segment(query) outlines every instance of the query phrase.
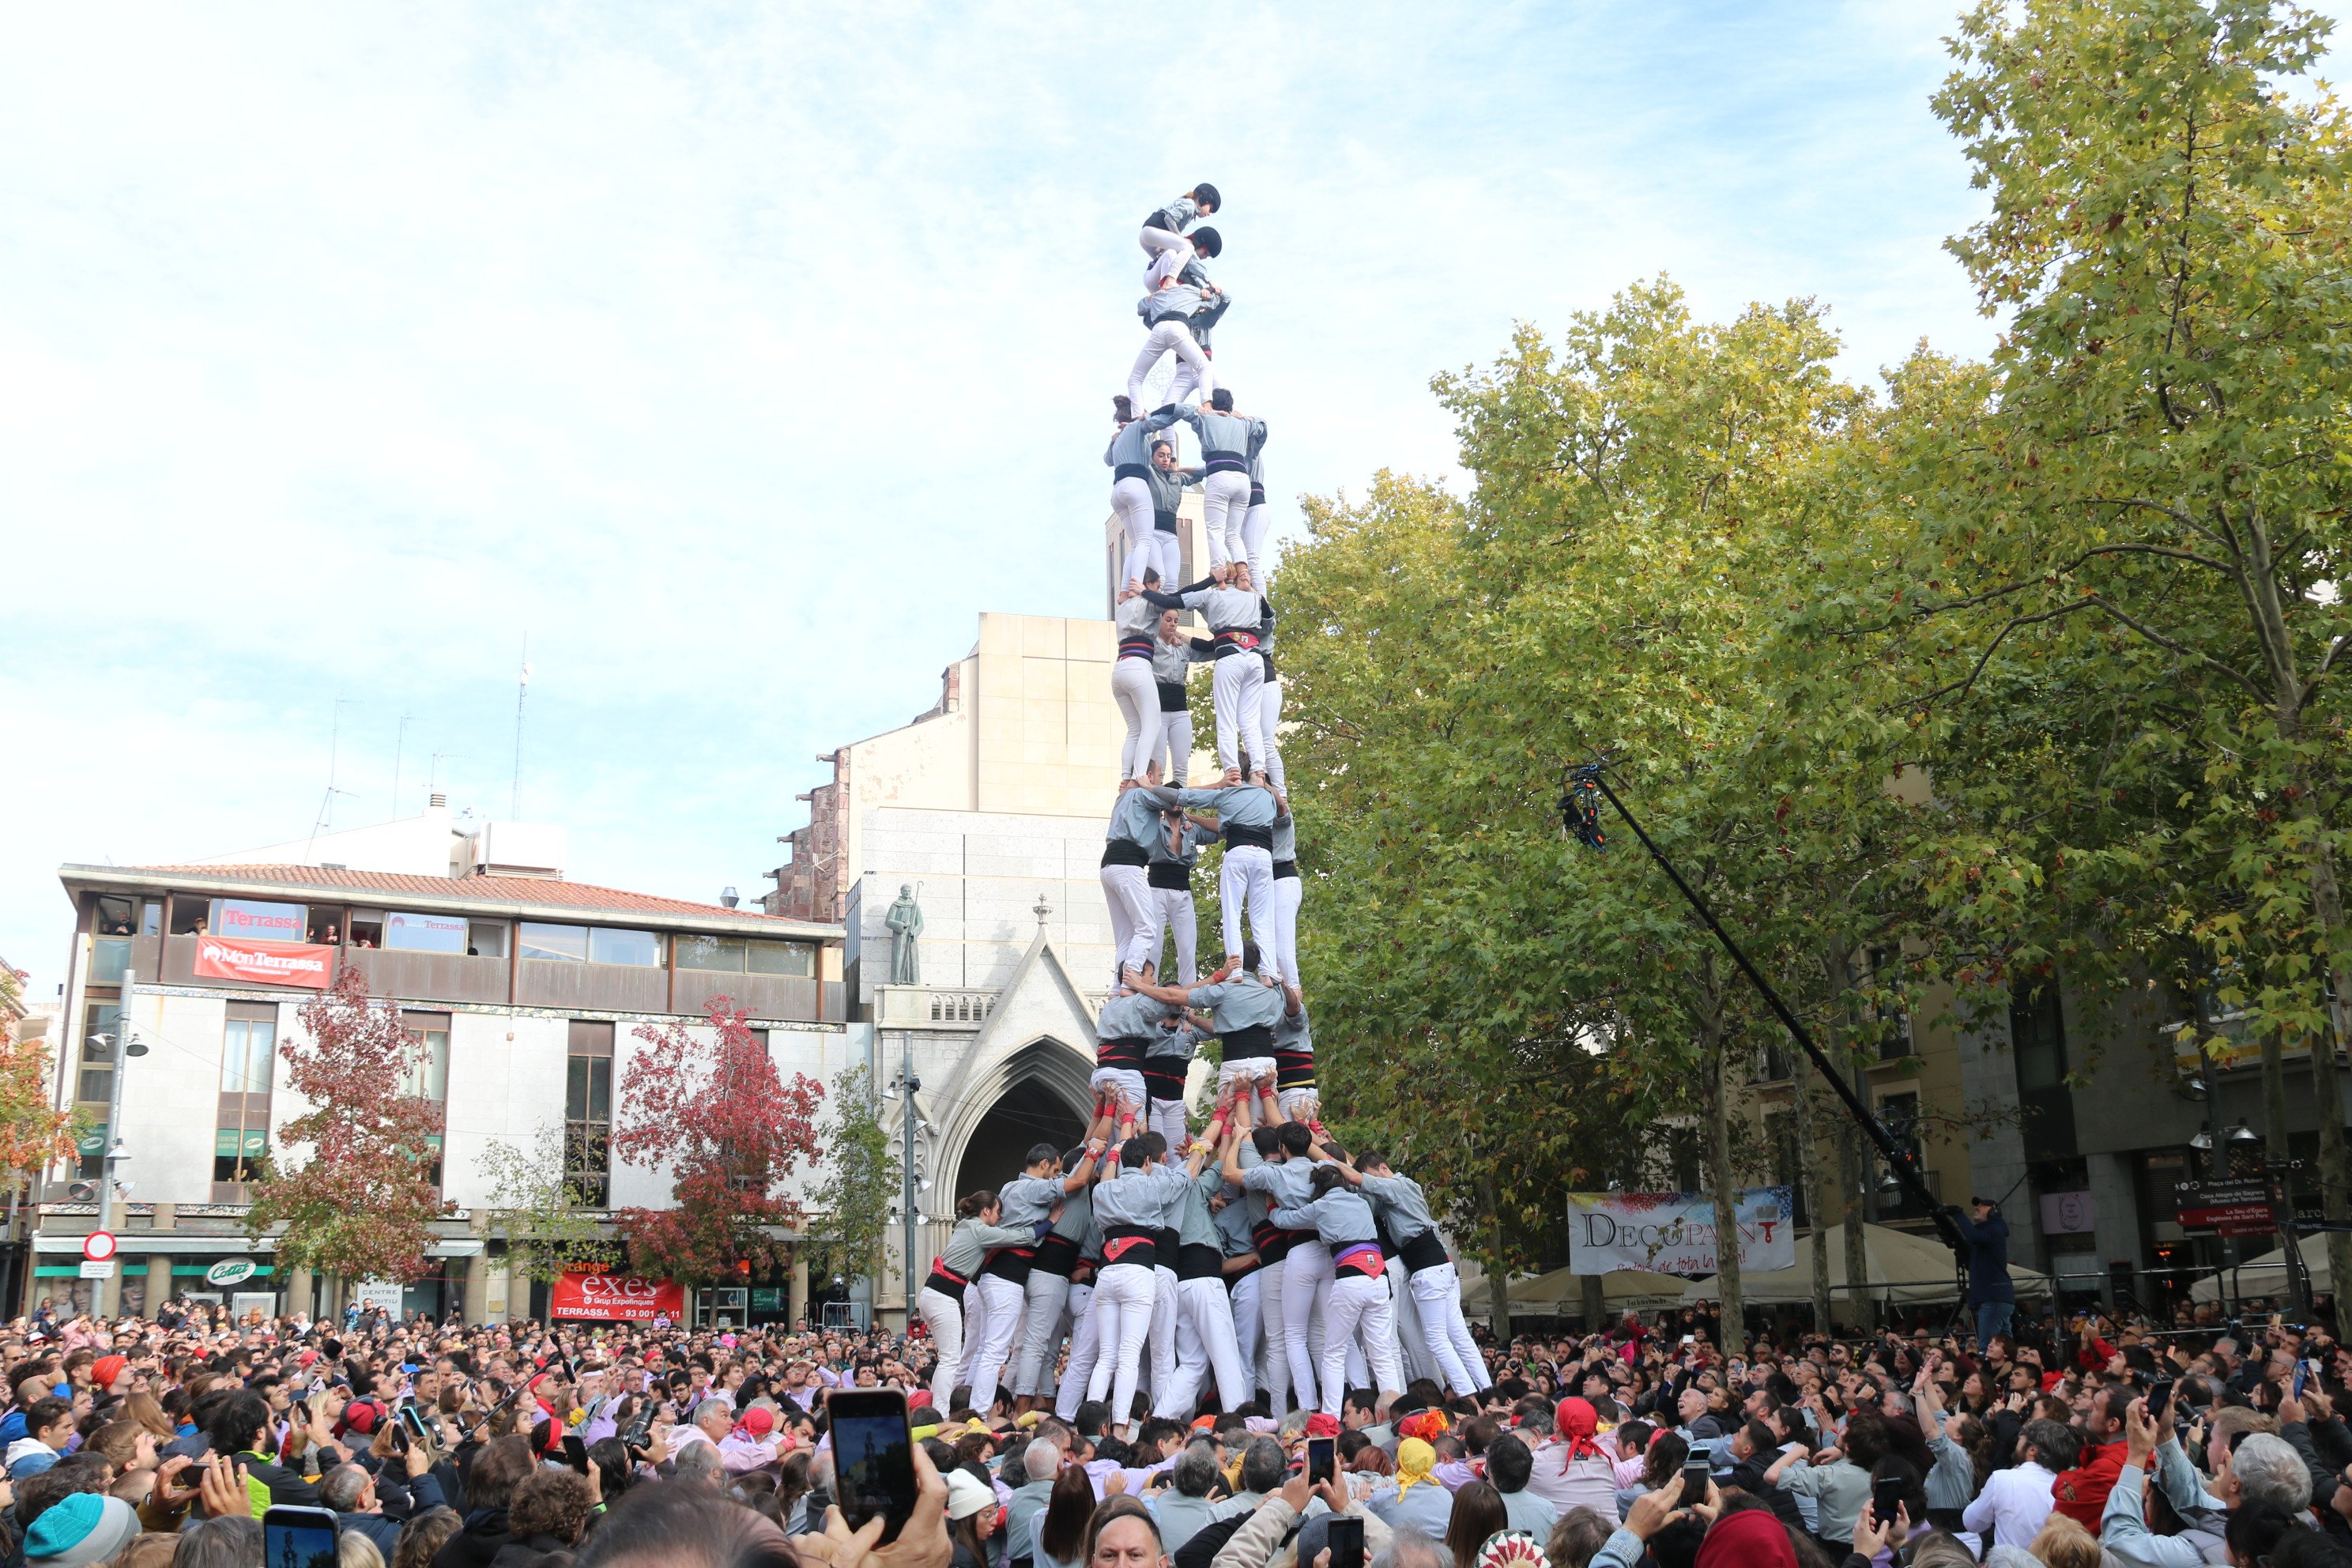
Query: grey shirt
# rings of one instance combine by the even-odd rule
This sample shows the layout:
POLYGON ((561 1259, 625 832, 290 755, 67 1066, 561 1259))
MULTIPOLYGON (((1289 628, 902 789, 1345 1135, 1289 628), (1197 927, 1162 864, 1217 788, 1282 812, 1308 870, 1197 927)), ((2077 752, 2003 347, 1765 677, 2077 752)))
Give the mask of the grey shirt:
POLYGON ((1263 624, 1265 602, 1256 591, 1210 585, 1176 595, 1181 607, 1200 610, 1211 631, 1246 631, 1255 635, 1263 624))
POLYGON ((1109 467, 1134 466, 1150 468, 1153 435, 1175 422, 1176 413, 1171 409, 1140 416, 1121 426, 1111 438, 1105 454, 1104 462, 1109 467))
POLYGON ((1293 1229, 1314 1228, 1320 1239, 1335 1251, 1344 1247, 1378 1240, 1378 1231, 1370 1204, 1361 1196, 1342 1185, 1306 1203, 1279 1205, 1268 1215, 1274 1224, 1293 1229))
POLYGON ((1155 326, 1166 319, 1187 320, 1208 302, 1208 298, 1200 288, 1180 282, 1172 282, 1167 286, 1143 297, 1137 307, 1138 313, 1148 326, 1155 326))
POLYGON ((1016 1226, 1034 1232, 1036 1225, 1046 1218, 1055 1202, 1063 1197, 1061 1178, 1024 1176, 1010 1180, 998 1189, 998 1197, 1002 1211, 1002 1224, 1007 1227, 1016 1226))
POLYGON ((1003 1226, 991 1226, 974 1216, 957 1223, 942 1252, 941 1262, 954 1275, 968 1279, 974 1276, 990 1251, 1004 1247, 1028 1245, 1034 1238, 1029 1228, 1003 1226))
MULTIPOLYGON (((1190 665, 1214 661, 1207 645, 1180 635, 1179 641, 1171 644, 1159 638, 1155 632, 1151 657, 1155 681, 1166 686, 1182 686, 1187 679, 1190 665)), ((1215 836, 1208 833, 1203 842, 1213 842, 1215 836)))
POLYGON ((1278 1051, 1289 1051, 1312 1056, 1313 1045, 1306 1004, 1302 1002, 1295 1012, 1286 1010, 1274 1025, 1273 1047, 1278 1051))
POLYGON ((1113 996, 1101 1010, 1097 1021, 1097 1039, 1154 1039, 1159 1035, 1160 1024, 1180 1010, 1138 992, 1113 996))
POLYGON ((1062 1215, 1053 1224, 1052 1233, 1068 1240, 1084 1242, 1092 1221, 1092 1186, 1090 1185, 1065 1197, 1062 1215))
POLYGON ((1107 841, 1124 841, 1147 853, 1156 836, 1164 831, 1160 817, 1162 805, 1151 789, 1139 787, 1121 792, 1107 828, 1107 841))
POLYGON ((1279 987, 1262 984, 1254 975, 1237 974, 1226 981, 1193 987, 1187 994, 1192 1005, 1207 1005, 1212 1011, 1213 1026, 1220 1037, 1243 1028, 1273 1026, 1281 1016, 1286 995, 1279 987))
POLYGON ((1411 1179, 1392 1174, 1385 1177, 1368 1175, 1361 1177, 1360 1192, 1370 1201, 1391 1239, 1402 1246, 1433 1228, 1433 1222, 1422 1187, 1411 1179))
POLYGON ((1183 234, 1200 216, 1199 205, 1189 192, 1158 208, 1153 216, 1175 226, 1169 232, 1183 234))
POLYGON ((1196 864, 1200 848, 1216 842, 1218 836, 1213 832, 1188 820, 1183 824, 1181 853, 1171 849, 1170 838, 1164 836, 1155 843, 1150 856, 1155 864, 1181 863, 1188 871, 1196 864))
POLYGON ((1218 1234, 1222 1251, 1226 1258, 1241 1257, 1255 1252, 1255 1247, 1248 1205, 1237 1197, 1212 1215, 1212 1221, 1218 1234))
POLYGON ((1150 1163, 1142 1167, 1122 1169, 1096 1186, 1095 1216, 1106 1230, 1121 1226, 1161 1227, 1166 1222, 1163 1217, 1171 1200, 1181 1201, 1189 1181, 1181 1168, 1150 1163))
POLYGON ((1147 786, 1127 793, 1151 796, 1156 805, 1202 809, 1216 813, 1223 826, 1251 826, 1266 828, 1270 835, 1277 809, 1273 791, 1252 784, 1230 786, 1175 789, 1165 786, 1147 786))
POLYGON ((1192 426, 1204 451, 1230 452, 1244 461, 1261 450, 1268 437, 1265 421, 1223 412, 1208 406, 1180 407, 1176 416, 1192 426))
POLYGON ((1276 860, 1295 861, 1297 858, 1296 822, 1292 814, 1285 811, 1275 818, 1272 830, 1271 858, 1276 860))
POLYGON ((1182 493, 1187 488, 1198 488, 1202 469, 1176 467, 1164 470, 1150 463, 1144 478, 1151 494, 1155 512, 1175 513, 1181 506, 1182 493))
POLYGON ((1223 1241, 1208 1206, 1208 1202, 1223 1185, 1222 1175, 1211 1169, 1188 1182, 1184 1194, 1180 1236, 1181 1245, 1213 1247, 1223 1252, 1223 1241))

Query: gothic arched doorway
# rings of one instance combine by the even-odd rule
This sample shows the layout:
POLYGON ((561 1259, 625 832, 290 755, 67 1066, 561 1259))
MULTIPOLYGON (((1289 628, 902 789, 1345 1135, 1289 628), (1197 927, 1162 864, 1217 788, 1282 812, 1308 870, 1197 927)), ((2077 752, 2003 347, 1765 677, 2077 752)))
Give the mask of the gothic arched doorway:
POLYGON ((954 1187, 943 1207, 948 1213, 961 1196, 981 1187, 994 1190, 1020 1173, 1026 1151, 1042 1141, 1066 1150, 1082 1140, 1086 1125, 1081 1113, 1070 1107, 1058 1093, 1036 1078, 1023 1078, 1011 1084, 982 1118, 968 1141, 957 1168, 954 1187))

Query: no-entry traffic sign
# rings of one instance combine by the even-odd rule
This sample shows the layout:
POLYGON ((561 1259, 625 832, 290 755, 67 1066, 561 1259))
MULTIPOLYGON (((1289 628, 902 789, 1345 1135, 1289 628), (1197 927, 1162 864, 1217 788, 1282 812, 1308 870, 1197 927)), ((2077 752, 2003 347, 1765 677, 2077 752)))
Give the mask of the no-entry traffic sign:
POLYGON ((103 1262, 110 1260, 115 1257, 118 1249, 118 1239, 112 1232, 99 1230, 89 1234, 85 1238, 82 1252, 85 1259, 94 1262, 103 1262))

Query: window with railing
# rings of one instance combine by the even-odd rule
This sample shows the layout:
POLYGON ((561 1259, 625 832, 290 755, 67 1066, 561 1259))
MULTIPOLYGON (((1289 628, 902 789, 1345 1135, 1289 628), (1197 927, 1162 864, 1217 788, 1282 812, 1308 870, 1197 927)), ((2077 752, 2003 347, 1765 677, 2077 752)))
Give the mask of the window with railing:
POLYGON ((576 1020, 571 1024, 568 1055, 564 1149, 565 1180, 592 1207, 605 1207, 610 1202, 609 1142, 611 1130, 614 1025, 608 1022, 576 1020))
POLYGON ((638 967, 659 967, 666 962, 662 937, 656 932, 635 930, 525 921, 520 923, 520 954, 524 959, 550 962, 584 963, 638 967))
MULTIPOLYGON (((404 1010, 401 1016, 402 1029, 422 1047, 407 1062, 398 1087, 402 1095, 446 1104, 450 1058, 450 1015, 404 1010)), ((431 1154, 427 1178, 437 1187, 442 1184, 441 1135, 428 1135, 427 1142, 431 1154)))
POLYGON ((815 973, 814 948, 809 944, 701 934, 686 934, 677 937, 677 965, 682 970, 808 977, 815 973))
POLYGON ((117 1064, 121 1012, 117 1001, 91 1001, 86 1005, 79 1063, 74 1080, 74 1101, 94 1131, 79 1142, 77 1174, 86 1180, 103 1174, 103 1151, 111 1130, 106 1126, 117 1064))

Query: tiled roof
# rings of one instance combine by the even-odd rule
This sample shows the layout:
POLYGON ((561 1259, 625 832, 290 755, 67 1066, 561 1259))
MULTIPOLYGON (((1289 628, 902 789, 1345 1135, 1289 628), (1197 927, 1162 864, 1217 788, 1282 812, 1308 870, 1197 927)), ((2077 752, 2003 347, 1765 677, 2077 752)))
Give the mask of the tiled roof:
POLYGON ((276 883, 297 888, 336 889, 379 894, 404 893, 425 897, 623 913, 654 913, 730 921, 753 920, 789 927, 810 923, 768 915, 755 909, 737 909, 569 881, 523 877, 476 876, 457 879, 290 864, 242 865, 182 865, 124 868, 163 875, 197 877, 235 881, 276 883))

